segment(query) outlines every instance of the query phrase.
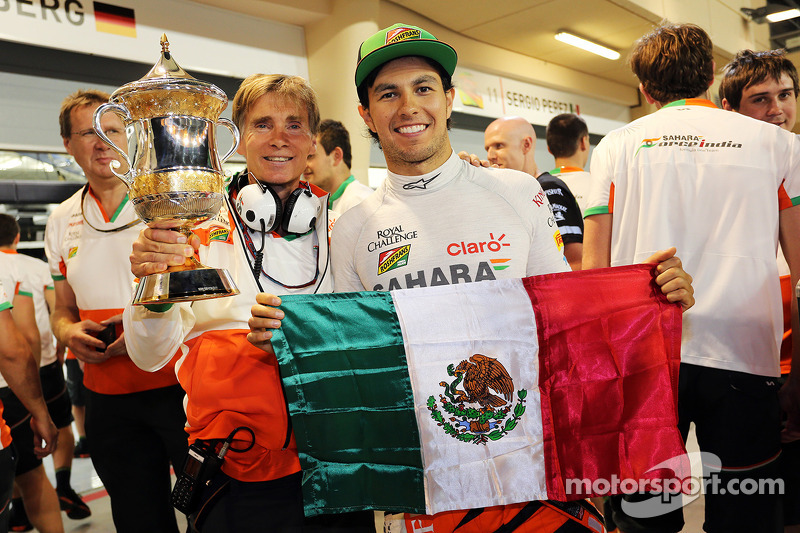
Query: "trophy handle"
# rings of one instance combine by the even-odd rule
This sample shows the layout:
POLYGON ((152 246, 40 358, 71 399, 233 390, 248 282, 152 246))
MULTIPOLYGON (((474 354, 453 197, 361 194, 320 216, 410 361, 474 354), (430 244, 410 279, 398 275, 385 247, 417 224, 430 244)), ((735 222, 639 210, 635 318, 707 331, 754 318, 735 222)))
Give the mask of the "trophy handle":
POLYGON ((233 136, 234 140, 233 146, 231 148, 221 159, 221 163, 223 163, 230 157, 235 153, 239 145, 240 139, 240 134, 238 129, 234 123, 230 120, 226 118, 220 118, 217 122, 217 124, 227 127, 231 132, 233 136))
POLYGON ((117 104, 105 103, 98 107, 94 114, 93 121, 93 125, 95 132, 101 140, 122 157, 128 167, 128 171, 122 174, 118 173, 115 169, 120 167, 119 161, 114 160, 109 165, 112 173, 129 185, 133 182, 128 175, 131 174, 132 166, 127 154, 113 143, 108 137, 103 130, 100 121, 103 114, 110 111, 115 112, 123 117, 123 122, 127 123, 132 120, 129 111, 124 106, 117 104))

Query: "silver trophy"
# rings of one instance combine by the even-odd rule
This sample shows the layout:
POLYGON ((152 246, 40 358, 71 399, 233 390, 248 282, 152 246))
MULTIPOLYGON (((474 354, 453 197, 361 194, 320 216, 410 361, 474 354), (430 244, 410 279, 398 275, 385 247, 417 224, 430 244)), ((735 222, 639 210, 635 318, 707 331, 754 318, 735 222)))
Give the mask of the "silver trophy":
MULTIPOLYGON (((239 131, 231 121, 220 117, 228 102, 226 94, 215 85, 195 79, 181 68, 171 56, 167 39, 164 34, 161 39, 162 53, 160 59, 145 77, 120 87, 112 94, 109 102, 100 106, 94 114, 94 130, 127 164, 128 171, 121 174, 115 170, 121 166, 117 160, 111 163, 111 171, 127 184, 130 198, 139 217, 146 222, 168 219, 177 219, 185 222, 177 229, 188 237, 194 225, 217 214, 225 201, 223 164, 236 150, 239 143, 239 131), (114 144, 103 131, 100 122, 105 112, 114 112, 121 117, 130 133, 128 145, 131 156, 114 144), (234 145, 221 159, 217 153, 216 132, 218 125, 228 127, 234 138, 234 145)), ((169 268, 164 272, 146 276, 141 279, 132 304, 170 303, 220 297, 238 294, 238 290, 227 270, 206 267, 192 257, 183 265, 169 268)))

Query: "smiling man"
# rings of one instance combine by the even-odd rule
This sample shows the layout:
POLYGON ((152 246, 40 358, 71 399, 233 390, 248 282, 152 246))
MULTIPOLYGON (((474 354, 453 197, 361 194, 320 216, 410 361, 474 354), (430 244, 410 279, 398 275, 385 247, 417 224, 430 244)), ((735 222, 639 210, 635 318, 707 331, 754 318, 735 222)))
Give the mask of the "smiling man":
MULTIPOLYGON (((361 44, 355 79, 363 121, 384 152, 389 176, 374 194, 342 215, 332 234, 332 262, 337 291, 386 290, 473 282, 567 271, 569 267, 558 247, 560 235, 541 185, 527 173, 509 169, 474 167, 454 154, 447 131, 455 93, 451 79, 457 60, 456 51, 422 28, 398 24, 380 31, 361 44)), ((451 532, 462 519, 466 524, 458 532, 493 531, 504 525, 510 531, 553 531, 562 526, 573 531, 586 531, 593 519, 598 526, 596 511, 586 503, 529 502, 499 507, 440 513, 433 516, 414 516, 418 528, 451 532)), ((669 299, 691 307, 691 289, 674 251, 658 253, 650 259, 663 262, 659 267, 658 283, 674 282, 664 289, 669 299)), ((267 309, 255 309, 253 326, 274 315, 267 309)), ((386 520, 403 520, 402 514, 386 520)), ((253 337, 261 334, 254 328, 253 337)))
POLYGON ((171 354, 181 349, 175 371, 186 393, 187 430, 192 443, 218 452, 226 438, 236 439, 218 472, 208 478, 209 485, 188 518, 193 531, 220 533, 228 532, 369 531, 374 528, 370 513, 304 521, 299 460, 290 425, 274 354, 247 343, 249 311, 264 291, 277 295, 328 292, 334 290, 328 262, 328 212, 325 192, 301 180, 308 156, 316 151, 315 137, 320 121, 316 96, 307 82, 298 76, 257 74, 244 79, 233 101, 233 119, 242 134, 238 152, 246 158, 247 168, 232 178, 228 199, 218 215, 198 225, 191 242, 157 224, 143 231, 134 245, 131 262, 137 276, 165 270, 168 265, 179 265, 197 249, 202 263, 229 270, 241 293, 232 297, 149 307, 127 307, 124 316, 129 352, 139 368, 155 373, 170 360, 155 350, 156 346, 168 346, 171 354))
POLYGON ((750 117, 777 125, 790 132, 795 125, 798 90, 798 76, 796 68, 786 56, 784 50, 775 50, 756 52, 749 50, 742 50, 725 66, 719 90, 720 101, 724 109, 737 112, 750 117))

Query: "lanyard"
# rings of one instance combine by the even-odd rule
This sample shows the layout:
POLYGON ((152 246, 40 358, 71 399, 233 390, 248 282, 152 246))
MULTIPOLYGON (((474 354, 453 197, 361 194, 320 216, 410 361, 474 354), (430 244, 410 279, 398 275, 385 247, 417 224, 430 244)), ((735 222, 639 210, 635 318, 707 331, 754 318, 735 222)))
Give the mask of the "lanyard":
POLYGON ((88 192, 89 188, 88 182, 83 189, 81 196, 81 214, 83 219, 90 227, 96 231, 103 233, 115 233, 129 228, 134 226, 140 222, 140 218, 137 218, 127 224, 116 228, 108 229, 101 229, 97 228, 90 223, 84 212, 84 208, 85 198, 88 192))
MULTIPOLYGON (((262 232, 262 244, 260 250, 256 250, 248 229, 241 220, 238 213, 235 209, 231 209, 235 227, 245 245, 247 260, 259 288, 263 292, 260 282, 260 275, 262 274, 270 281, 287 289, 300 289, 314 285, 317 281, 319 277, 319 244, 314 246, 316 268, 314 276, 310 281, 299 285, 292 285, 286 284, 270 276, 262 266, 263 253, 266 236, 266 232, 262 232), (249 261, 252 255, 254 262, 249 261)), ((235 191, 231 190, 231 197, 235 191)))

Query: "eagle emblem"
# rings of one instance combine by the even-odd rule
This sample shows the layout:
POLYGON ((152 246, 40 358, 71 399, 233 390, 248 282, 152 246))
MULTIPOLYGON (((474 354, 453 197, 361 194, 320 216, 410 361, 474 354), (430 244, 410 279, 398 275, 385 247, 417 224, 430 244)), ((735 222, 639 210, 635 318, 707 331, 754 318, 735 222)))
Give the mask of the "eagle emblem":
POLYGON ((438 383, 444 390, 439 396, 438 403, 434 395, 428 398, 427 405, 433 419, 446 433, 460 441, 484 445, 490 440, 497 441, 514 429, 524 413, 527 391, 523 389, 516 392, 517 403, 512 406, 512 401, 515 391, 512 377, 501 362, 497 359, 481 354, 473 354, 468 360, 464 360, 456 365, 450 364, 447 368, 447 374, 453 379, 438 383))

